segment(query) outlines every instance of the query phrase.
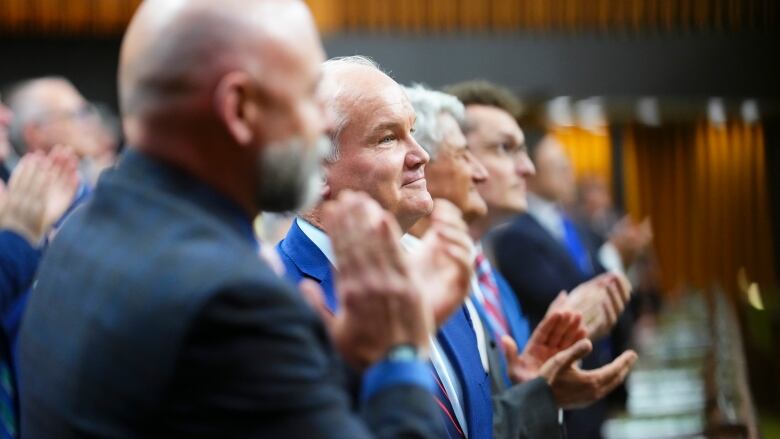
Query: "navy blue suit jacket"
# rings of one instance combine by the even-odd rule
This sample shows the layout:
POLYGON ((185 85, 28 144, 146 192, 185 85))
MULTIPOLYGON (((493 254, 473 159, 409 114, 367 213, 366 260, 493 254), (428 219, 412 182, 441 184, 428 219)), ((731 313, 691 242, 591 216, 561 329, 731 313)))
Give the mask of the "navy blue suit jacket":
MULTIPOLYGON (((440 328, 437 338, 451 362, 462 385, 465 403, 464 409, 468 425, 468 436, 472 439, 492 438, 492 410, 489 378, 482 367, 476 342, 476 337, 465 308, 461 308, 440 328)), ((334 311, 338 305, 332 267, 327 258, 299 227, 296 220, 292 225, 286 237, 276 246, 290 279, 298 283, 303 277, 318 281, 324 292, 327 305, 334 311)), ((443 423, 448 429, 448 436, 455 438, 460 437, 450 420, 444 418, 443 423)))
MULTIPOLYGON (((558 241, 530 214, 522 214, 507 225, 494 231, 488 239, 493 248, 497 266, 515 293, 533 328, 543 319, 551 302, 556 298, 560 291, 570 291, 580 284, 589 280, 592 275, 584 274, 578 267, 564 246, 558 241)), ((571 439, 600 437, 600 426, 606 414, 606 405, 602 400, 585 409, 567 413, 567 425, 568 435, 571 439)), ((587 369, 597 368, 611 361, 611 356, 608 339, 595 344, 593 352, 583 360, 583 367, 587 369)), ((578 234, 585 247, 589 251, 596 273, 605 271, 598 263, 594 244, 588 239, 588 235, 578 229, 578 234)))
POLYGON ((285 280, 278 278, 258 257, 249 219, 238 208, 199 181, 174 168, 130 150, 115 169, 104 173, 89 202, 72 213, 44 255, 20 333, 20 369, 22 433, 26 438, 139 437, 321 437, 344 438, 385 437, 441 437, 428 390, 411 384, 380 388, 360 407, 360 414, 353 410, 343 382, 343 371, 320 319, 285 280))
MULTIPOLYGON (((593 276, 582 273, 564 246, 559 242, 530 214, 522 214, 506 226, 495 231, 489 238, 493 248, 497 267, 517 296, 522 307, 528 318, 532 328, 536 327, 546 313, 549 306, 561 291, 570 291, 593 276)), ((597 272, 605 271, 597 263, 597 258, 591 257, 597 272)), ((585 244, 593 256, 593 247, 586 239, 585 244)))

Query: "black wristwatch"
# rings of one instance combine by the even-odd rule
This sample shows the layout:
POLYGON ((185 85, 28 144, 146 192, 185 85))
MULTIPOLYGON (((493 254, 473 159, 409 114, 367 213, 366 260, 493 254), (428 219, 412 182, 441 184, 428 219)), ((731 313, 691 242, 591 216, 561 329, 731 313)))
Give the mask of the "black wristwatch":
POLYGON ((388 351, 386 355, 386 359, 393 362, 407 362, 418 361, 420 358, 420 354, 419 350, 416 346, 411 344, 406 343, 404 344, 400 344, 393 347, 388 351))

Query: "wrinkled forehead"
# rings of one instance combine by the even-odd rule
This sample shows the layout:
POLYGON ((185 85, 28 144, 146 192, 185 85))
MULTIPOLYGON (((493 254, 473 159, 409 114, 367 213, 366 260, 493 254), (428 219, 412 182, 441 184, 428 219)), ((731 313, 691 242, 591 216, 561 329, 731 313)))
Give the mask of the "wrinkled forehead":
POLYGON ((370 131, 381 125, 397 124, 401 125, 413 124, 415 117, 415 112, 402 87, 386 75, 375 69, 369 72, 367 68, 362 68, 363 72, 357 72, 351 75, 345 75, 336 80, 338 88, 334 103, 343 114, 350 129, 358 131, 370 131))

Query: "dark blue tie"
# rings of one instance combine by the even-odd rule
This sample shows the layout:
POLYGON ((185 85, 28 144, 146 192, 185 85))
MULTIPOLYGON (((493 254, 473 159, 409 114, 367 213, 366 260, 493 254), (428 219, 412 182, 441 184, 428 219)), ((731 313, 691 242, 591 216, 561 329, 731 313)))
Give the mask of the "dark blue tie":
POLYGON ((568 252, 583 275, 588 276, 592 276, 594 273, 594 268, 589 254, 579 236, 574 223, 565 216, 562 216, 562 220, 564 228, 564 244, 568 252))

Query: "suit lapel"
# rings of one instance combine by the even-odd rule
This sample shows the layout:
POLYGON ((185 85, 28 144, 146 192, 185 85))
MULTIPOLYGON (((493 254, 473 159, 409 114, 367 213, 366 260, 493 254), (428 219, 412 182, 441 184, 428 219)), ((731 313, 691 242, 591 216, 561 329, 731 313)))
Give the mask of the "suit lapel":
POLYGON ((437 337, 452 365, 462 386, 465 411, 468 425, 468 436, 474 438, 491 437, 492 427, 492 404, 489 379, 482 366, 476 341, 474 329, 466 313, 465 307, 461 307, 440 329, 437 337))
POLYGON ((549 231, 545 228, 530 214, 526 214, 522 216, 527 220, 530 228, 535 229, 533 235, 538 237, 541 248, 549 257, 554 260, 553 264, 559 269, 565 267, 570 276, 578 279, 583 277, 579 268, 564 245, 552 236, 549 231))
POLYGON ((280 244, 280 249, 306 277, 310 278, 318 282, 324 291, 326 304, 331 311, 335 312, 339 306, 335 292, 333 277, 333 268, 325 255, 316 245, 301 229, 298 224, 296 219, 292 224, 290 230, 285 238, 280 244))

